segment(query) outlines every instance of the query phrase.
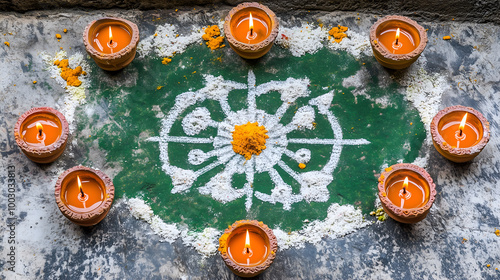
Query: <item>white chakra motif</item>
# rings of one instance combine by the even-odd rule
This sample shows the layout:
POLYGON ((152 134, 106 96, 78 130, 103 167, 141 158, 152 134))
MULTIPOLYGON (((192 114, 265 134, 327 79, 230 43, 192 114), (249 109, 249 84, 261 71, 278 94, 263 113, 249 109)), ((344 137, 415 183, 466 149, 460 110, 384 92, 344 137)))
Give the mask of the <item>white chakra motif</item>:
POLYGON ((333 180, 332 174, 339 160, 343 145, 361 145, 371 143, 364 139, 343 139, 341 127, 329 108, 333 99, 333 91, 310 100, 309 105, 299 108, 290 123, 286 125, 280 123, 281 118, 297 98, 310 96, 309 79, 301 79, 289 78, 284 81, 272 81, 256 86, 256 78, 253 72, 248 72, 248 84, 244 84, 225 80, 220 76, 205 75, 205 87, 195 92, 187 92, 177 95, 174 106, 163 121, 159 137, 152 137, 147 140, 159 142, 162 168, 172 179, 172 193, 182 193, 189 192, 194 182, 202 175, 220 165, 224 165, 224 170, 213 176, 205 185, 197 188, 202 195, 209 195, 216 200, 225 203, 246 196, 245 207, 250 210, 253 198, 274 204, 279 203, 283 205, 283 209, 290 210, 293 203, 303 201, 326 202, 329 198, 328 186, 333 180), (267 130, 266 148, 258 155, 254 155, 247 161, 244 156, 234 152, 232 146, 232 133, 237 125, 241 125, 256 122, 267 130), (328 145, 333 147, 328 161, 321 170, 299 173, 290 168, 282 159, 283 154, 299 163, 307 163, 311 157, 311 150, 302 148, 294 152, 286 148, 289 143, 308 145, 328 145), (199 149, 192 149, 188 155, 188 162, 193 165, 199 165, 216 156, 213 162, 195 171, 174 166, 170 163, 167 144, 172 143, 207 143, 213 145, 213 150, 206 152, 199 149), (303 138, 287 138, 287 134, 295 130, 313 130, 316 113, 325 115, 333 131, 333 139, 303 138), (186 136, 176 136, 170 135, 171 128, 185 110, 207 99, 218 101, 226 118, 220 122, 212 120, 209 110, 204 107, 196 107, 183 118, 182 127, 186 136), (255 98, 273 91, 280 93, 282 104, 273 116, 257 108, 255 98), (236 112, 232 111, 228 101, 228 94, 234 89, 248 89, 247 108, 236 112), (253 189, 254 174, 267 172, 275 185, 269 194, 253 189), (293 193, 292 187, 283 180, 276 167, 281 168, 300 184, 300 193, 293 193), (232 185, 232 175, 245 173, 246 183, 238 188, 232 185), (195 136, 208 127, 217 128, 217 136, 205 138, 195 136))

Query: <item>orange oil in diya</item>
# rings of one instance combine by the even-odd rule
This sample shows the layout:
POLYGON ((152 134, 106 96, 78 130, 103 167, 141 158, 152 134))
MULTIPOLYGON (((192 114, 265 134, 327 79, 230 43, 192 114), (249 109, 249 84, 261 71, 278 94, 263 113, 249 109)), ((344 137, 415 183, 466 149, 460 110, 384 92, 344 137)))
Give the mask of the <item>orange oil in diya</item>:
POLYGON ((266 39, 270 34, 269 23, 263 18, 268 16, 266 15, 261 15, 261 11, 255 9, 247 14, 243 14, 236 20, 232 23, 231 30, 232 34, 237 41, 248 44, 255 44, 260 42, 266 39))
POLYGON ((131 41, 131 35, 127 29, 120 25, 114 24, 116 25, 106 25, 97 31, 93 40, 92 45, 95 49, 103 53, 110 54, 116 53, 127 46, 131 41))
POLYGON ((48 115, 42 114, 36 116, 28 121, 23 125, 21 134, 22 138, 29 146, 36 147, 41 147, 48 146, 56 142, 60 137, 62 133, 62 127, 59 121, 48 115))
POLYGON ((390 181, 386 191, 388 199, 395 205, 404 209, 418 208, 426 204, 428 200, 429 196, 429 192, 425 190, 425 186, 420 182, 420 180, 412 176, 398 175, 390 181))
POLYGON ((101 205, 105 198, 105 193, 100 183, 93 178, 89 177, 84 174, 80 174, 73 178, 68 182, 66 187, 64 191, 61 195, 62 196, 62 200, 66 202, 67 207, 73 211, 82 213, 91 211, 95 209, 101 205))
POLYGON ((388 51, 394 54, 406 54, 411 52, 416 49, 418 43, 414 39, 411 33, 406 30, 402 28, 389 28, 382 31, 378 36, 378 42, 384 46, 388 51))
POLYGON ((251 230, 247 229, 241 229, 239 233, 234 234, 228 242, 228 246, 227 250, 230 257, 234 261, 239 265, 244 266, 255 266, 265 261, 269 253, 268 246, 265 241, 263 237, 259 234, 251 230))
POLYGON ((448 122, 444 124, 439 132, 445 142, 446 142, 453 147, 460 148, 466 148, 474 146, 480 139, 480 134, 478 130, 474 125, 467 121, 468 113, 465 114, 461 121, 455 120, 448 122))

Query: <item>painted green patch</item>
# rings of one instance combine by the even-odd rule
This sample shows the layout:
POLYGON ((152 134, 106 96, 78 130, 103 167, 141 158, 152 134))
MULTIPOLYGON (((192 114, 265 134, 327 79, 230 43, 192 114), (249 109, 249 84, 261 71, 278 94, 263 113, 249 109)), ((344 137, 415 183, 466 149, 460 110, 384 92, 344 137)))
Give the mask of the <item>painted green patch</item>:
MULTIPOLYGON (((212 52, 204 46, 192 45, 185 53, 175 56, 170 64, 163 65, 160 58, 135 59, 133 63, 119 73, 107 73, 99 69, 91 62, 93 79, 87 107, 94 109, 94 113, 79 111, 79 131, 89 128, 92 135, 77 135, 89 147, 96 141, 106 156, 108 165, 121 166, 122 170, 113 178, 118 197, 143 197, 152 207, 155 213, 167 222, 186 223, 193 231, 209 227, 223 228, 237 220, 247 218, 262 220, 273 228, 278 226, 285 230, 301 229, 304 220, 325 219, 329 205, 334 203, 358 205, 366 213, 372 210, 376 192, 377 174, 384 163, 393 164, 397 161, 412 162, 416 157, 425 137, 425 131, 417 111, 397 92, 399 85, 393 83, 385 88, 379 88, 376 72, 381 70, 372 57, 363 65, 345 52, 334 52, 325 48, 313 55, 306 55, 299 58, 291 56, 287 50, 274 47, 270 53, 258 61, 244 61, 228 48, 212 52), (245 208, 245 197, 224 204, 207 195, 200 194, 198 190, 225 167, 219 166, 198 177, 187 193, 172 194, 172 179, 162 169, 158 142, 146 140, 160 135, 161 120, 171 112, 177 95, 204 87, 203 73, 222 77, 226 80, 246 84, 250 69, 255 74, 257 86, 270 81, 283 81, 290 77, 298 79, 309 78, 311 95, 297 99, 281 118, 281 124, 286 125, 291 121, 297 109, 308 104, 309 100, 334 90, 334 97, 329 111, 337 118, 342 130, 344 139, 366 139, 372 143, 365 145, 347 145, 343 147, 337 166, 333 172, 333 182, 328 185, 330 196, 327 202, 299 202, 292 205, 290 210, 284 210, 282 203, 273 204, 253 198, 251 209, 247 212, 245 208), (355 93, 356 87, 345 88, 341 85, 344 79, 356 74, 364 66, 370 75, 364 92, 373 100, 384 97, 386 102, 379 104, 355 93)), ((290 144, 286 147, 292 152, 304 147, 311 151, 311 159, 304 170, 299 169, 297 162, 284 155, 280 159, 297 173, 321 170, 332 153, 332 145, 290 144)), ((216 157, 196 166, 188 163, 188 152, 194 148, 207 152, 213 149, 213 144, 170 143, 168 151, 171 165, 190 170, 198 170, 215 161, 216 157)), ((333 139, 333 132, 325 115, 316 114, 314 130, 294 131, 287 134, 287 138, 333 139)), ((211 118, 218 123, 225 118, 217 101, 205 100, 185 110, 172 126, 171 135, 185 136, 181 124, 184 117, 197 107, 206 107, 211 113, 211 118)), ((256 98, 257 108, 273 115, 281 104, 280 96, 276 91, 256 98)), ((228 102, 233 112, 247 107, 247 88, 230 92, 228 102)), ((268 173, 257 173, 252 190, 269 194, 275 186, 268 173)), ((277 172, 297 195, 301 185, 279 166, 274 166, 277 172)), ((235 174, 231 181, 235 188, 242 188, 246 181, 245 174, 235 174)), ((217 128, 209 127, 195 137, 208 137, 217 135, 217 128)), ((87 162, 93 161, 87 156, 87 162)))

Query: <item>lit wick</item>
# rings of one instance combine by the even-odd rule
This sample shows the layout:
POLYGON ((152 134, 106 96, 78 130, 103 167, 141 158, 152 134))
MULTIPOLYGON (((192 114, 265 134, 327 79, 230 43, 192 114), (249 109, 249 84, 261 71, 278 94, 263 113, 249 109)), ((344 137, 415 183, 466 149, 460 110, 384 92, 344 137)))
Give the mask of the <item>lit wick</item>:
POLYGON ((85 198, 85 194, 84 194, 81 182, 79 176, 77 176, 78 184, 82 199, 84 196, 85 198))
POLYGON ((113 38, 112 33, 111 26, 109 26, 109 44, 112 45, 113 45, 113 38))
POLYGON ((253 253, 250 246, 250 238, 248 229, 247 228, 246 235, 246 240, 244 249, 243 254, 249 254, 248 258, 249 256, 250 258, 253 254, 253 253))
POLYGON ((252 15, 250 12, 249 22, 250 36, 253 36, 253 30, 254 28, 252 15))
POLYGON ((406 192, 406 188, 408 187, 408 177, 405 177, 405 179, 403 185, 403 194, 406 194, 407 190, 406 192))
POLYGON ((43 135, 43 127, 41 123, 40 122, 36 122, 36 127, 39 133, 39 136, 42 137, 43 135))
POLYGON ((399 45, 398 44, 400 33, 400 28, 397 28, 397 30, 395 40, 395 45, 399 45))
POLYGON ((250 243, 249 232, 247 228, 246 235, 246 239, 245 248, 247 253, 249 253, 250 247, 250 243))
POLYGON ((459 136, 461 137, 463 134, 463 130, 465 126, 468 113, 466 113, 463 118, 460 124, 459 129, 459 136))

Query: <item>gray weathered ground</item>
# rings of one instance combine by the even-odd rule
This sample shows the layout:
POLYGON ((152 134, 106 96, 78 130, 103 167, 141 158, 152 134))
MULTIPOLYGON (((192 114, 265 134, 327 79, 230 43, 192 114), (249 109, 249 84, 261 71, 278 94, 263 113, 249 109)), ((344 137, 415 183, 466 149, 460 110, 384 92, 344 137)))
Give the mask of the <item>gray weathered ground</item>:
MULTIPOLYGON (((54 203, 53 188, 56 178, 62 171, 75 165, 84 148, 69 142, 66 153, 55 163, 48 165, 38 165, 31 162, 20 152, 14 141, 13 128, 18 116, 32 107, 44 105, 53 106, 61 101, 62 89, 43 69, 40 51, 55 53, 61 46, 68 50, 85 52, 80 35, 88 22, 104 15, 119 15, 137 22, 144 37, 155 31, 150 20, 152 13, 166 18, 173 10, 153 11, 30 12, 26 14, 0 13, 0 35, 3 41, 9 41, 11 46, 0 45, 0 154, 1 221, 2 227, 0 249, 1 279, 236 279, 217 255, 204 260, 191 248, 186 247, 179 241, 172 244, 159 242, 146 223, 133 219, 124 203, 116 202, 106 219, 91 229, 81 228, 64 219, 54 203), (15 166, 16 192, 16 260, 15 273, 8 271, 9 236, 10 232, 6 226, 7 208, 7 179, 9 166, 15 166), (53 36, 63 28, 71 30, 61 43, 56 43, 53 36), (40 81, 34 86, 32 80, 40 81)), ((343 238, 325 239, 317 245, 308 245, 304 248, 280 251, 274 265, 257 279, 498 279, 500 264, 500 238, 494 234, 495 228, 500 228, 500 141, 498 136, 500 115, 500 82, 500 25, 453 21, 421 22, 429 31, 429 44, 425 52, 427 72, 443 75, 451 87, 444 92, 440 108, 458 104, 471 106, 482 112, 491 123, 491 140, 479 157, 470 163, 455 164, 444 159, 431 147, 425 147, 421 154, 429 154, 428 171, 436 181, 438 196, 430 214, 424 221, 414 225, 404 225, 390 220, 367 227, 343 238), (443 41, 441 36, 455 34, 451 41, 443 41)), ((280 17, 295 16, 296 20, 313 21, 318 15, 331 17, 331 23, 344 23, 357 32, 368 29, 376 19, 371 14, 360 14, 361 22, 353 25, 356 13, 291 12, 280 17)), ((199 13, 199 26, 210 23, 212 7, 186 11, 182 13, 199 13)), ((103 163, 100 168, 110 175, 115 173, 103 163)), ((383 70, 379 74, 382 80, 393 74, 383 70)), ((219 7, 223 15, 230 7, 219 7)), ((90 152, 99 156, 98 149, 90 152)))

